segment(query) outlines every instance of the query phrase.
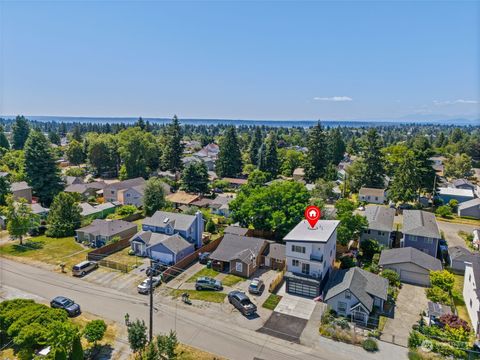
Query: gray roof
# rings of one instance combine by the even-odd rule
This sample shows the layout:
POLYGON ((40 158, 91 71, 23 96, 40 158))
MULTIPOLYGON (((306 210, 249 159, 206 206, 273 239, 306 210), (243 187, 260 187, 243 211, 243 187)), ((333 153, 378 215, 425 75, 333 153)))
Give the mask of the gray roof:
POLYGON ((264 255, 274 259, 283 260, 287 259, 286 258, 286 247, 285 245, 273 242, 269 242, 269 245, 264 253, 264 255))
POLYGON ((187 230, 191 227, 195 220, 197 216, 168 212, 158 211, 151 217, 147 217, 143 222, 144 225, 150 226, 165 227, 168 223, 176 230, 183 231, 187 230))
POLYGON ((381 255, 379 261, 379 265, 382 266, 391 264, 408 263, 412 263, 417 265, 425 269, 430 270, 442 270, 442 264, 440 260, 429 255, 417 249, 410 247, 403 247, 405 248, 388 249, 382 250, 381 255))
POLYGON ((375 196, 381 197, 385 196, 385 189, 381 189, 373 188, 361 187, 359 193, 360 195, 375 196))
POLYGON ((29 189, 31 189, 27 182, 23 181, 19 182, 16 182, 12 183, 10 187, 12 192, 24 190, 29 189))
POLYGON ((390 208, 382 206, 367 206, 365 209, 365 216, 367 219, 369 224, 368 228, 371 229, 391 232, 393 228, 394 219, 395 213, 395 209, 390 208))
POLYGON ((474 185, 467 180, 465 179, 457 179, 453 181, 452 184, 456 187, 464 185, 468 185, 470 187, 474 188, 474 185))
POLYGON ((92 206, 92 205, 86 202, 84 202, 79 204, 82 210, 81 212, 81 216, 87 216, 98 213, 105 210, 106 210, 117 207, 115 203, 109 202, 104 203, 92 206))
POLYGON ((364 270, 357 267, 343 270, 339 270, 333 273, 327 285, 327 289, 324 301, 325 301, 347 290, 349 290, 364 306, 368 311, 372 311, 374 302, 373 296, 386 300, 387 300, 388 280, 382 277, 364 270))
POLYGON ((419 210, 403 210, 403 225, 402 230, 404 234, 420 236, 440 239, 441 237, 437 224, 435 216, 433 213, 431 213, 419 210))
POLYGON ((150 232, 152 231, 144 231, 142 230, 135 234, 130 240, 130 242, 134 241, 134 240, 139 238, 143 241, 145 245, 150 246, 154 245, 161 242, 171 236, 165 234, 150 232))
POLYGON ((315 242, 327 242, 332 235, 336 229, 340 222, 341 221, 335 220, 319 220, 313 229, 310 225, 306 220, 302 220, 284 237, 283 241, 292 241, 315 242))
POLYGON ((461 210, 480 206, 480 198, 476 198, 471 200, 463 202, 458 205, 458 209, 461 210))
POLYGON ((29 204, 33 214, 39 215, 40 214, 47 213, 49 212, 49 208, 45 208, 41 206, 42 205, 38 203, 29 204))
POLYGON ((181 236, 177 234, 170 236, 163 240, 161 243, 175 254, 179 253, 181 251, 193 246, 192 244, 187 241, 181 236))
POLYGON ((140 231, 131 238, 130 241, 131 242, 139 238, 143 241, 148 248, 156 245, 160 243, 170 250, 175 254, 179 252, 192 246, 194 246, 187 241, 181 236, 177 234, 171 235, 156 233, 149 231, 140 231))
POLYGON ((64 179, 66 184, 69 185, 76 184, 80 184, 84 183, 83 179, 82 177, 72 176, 65 176, 64 179))
POLYGON ((228 225, 224 230, 224 234, 233 234, 242 236, 246 236, 248 233, 249 229, 237 226, 232 225, 228 225))
POLYGON ((459 246, 453 246, 455 247, 450 247, 449 246, 448 251, 451 261, 465 261, 472 262, 476 259, 480 259, 480 256, 471 252, 467 249, 463 247, 459 246))
POLYGON ((121 220, 104 220, 96 219, 89 225, 85 227, 81 228, 75 231, 87 233, 95 235, 106 236, 114 236, 123 231, 129 229, 135 228, 138 226, 134 223, 132 223, 121 220))
POLYGON ((440 317, 445 314, 451 314, 452 312, 450 306, 446 305, 444 305, 430 301, 428 303, 428 314, 429 316, 440 317))
POLYGON ((210 256, 211 259, 221 261, 230 261, 235 259, 239 259, 243 261, 247 260, 253 254, 257 258, 268 240, 259 238, 235 235, 226 233, 215 251, 210 256))
POLYGON ((99 190, 104 189, 105 186, 106 188, 106 184, 102 181, 98 181, 100 182, 83 183, 79 184, 73 184, 69 185, 65 188, 65 192, 73 192, 82 194, 88 190, 99 190))
POLYGON ((143 185, 144 185, 146 181, 141 177, 137 177, 139 178, 135 178, 122 181, 110 184, 108 186, 109 189, 113 189, 120 190, 138 186, 143 185))

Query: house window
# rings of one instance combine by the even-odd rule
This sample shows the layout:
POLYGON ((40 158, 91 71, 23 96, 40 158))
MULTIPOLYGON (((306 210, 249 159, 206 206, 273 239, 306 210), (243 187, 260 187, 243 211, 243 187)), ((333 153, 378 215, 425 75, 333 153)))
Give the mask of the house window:
POLYGON ((293 259, 292 262, 292 266, 298 267, 299 265, 299 260, 293 259))
POLYGON ((415 242, 417 241, 417 237, 412 235, 413 236, 409 236, 409 240, 415 242))
POLYGON ((470 301, 470 307, 472 307, 473 303, 471 298, 470 301))
POLYGON ((130 194, 128 193, 127 192, 126 197, 130 197, 130 194))
POLYGON ((378 201, 378 197, 375 197, 375 200, 378 201))
POLYGON ((370 229, 369 229, 365 231, 368 235, 369 234, 371 233, 370 229))
POLYGON ((240 274, 243 270, 243 263, 239 262, 236 262, 236 272, 240 272, 240 274))
POLYGON ((306 263, 302 263, 302 274, 304 274, 309 275, 310 273, 310 264, 306 263))
POLYGON ((433 239, 431 238, 426 238, 425 241, 426 244, 433 244, 433 239))
POLYGON ((471 282, 471 273, 469 276, 469 282, 471 282))
POLYGON ((349 290, 348 289, 345 293, 345 297, 346 299, 350 299, 351 298, 351 294, 349 290))
POLYGON ((305 253, 305 247, 296 245, 292 245, 292 252, 305 253))
POLYGON ((338 312, 345 313, 347 309, 347 303, 345 302, 338 302, 338 307, 337 305, 338 311, 338 312))

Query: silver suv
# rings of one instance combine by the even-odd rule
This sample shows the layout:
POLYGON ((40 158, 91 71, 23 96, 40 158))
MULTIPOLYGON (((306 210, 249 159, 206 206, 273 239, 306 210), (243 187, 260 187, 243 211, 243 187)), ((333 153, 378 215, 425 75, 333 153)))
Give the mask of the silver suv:
POLYGON ((77 264, 72 267, 72 275, 77 276, 83 276, 87 274, 89 272, 98 268, 98 264, 96 262, 90 261, 84 261, 78 264, 77 264))
POLYGON ((212 278, 206 277, 198 277, 196 281, 195 287, 197 291, 202 290, 211 290, 220 291, 224 288, 221 282, 212 278))

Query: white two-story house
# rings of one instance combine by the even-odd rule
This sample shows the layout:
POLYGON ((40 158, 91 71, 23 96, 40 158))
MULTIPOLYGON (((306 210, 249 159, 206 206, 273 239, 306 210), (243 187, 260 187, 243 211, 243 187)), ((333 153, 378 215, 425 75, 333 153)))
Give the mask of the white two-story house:
POLYGON ((286 259, 287 271, 285 275, 286 283, 286 290, 288 293, 311 297, 316 297, 320 295, 327 280, 335 260, 337 232, 336 231, 339 221, 335 220, 321 220, 312 228, 306 220, 303 220, 289 233, 284 238, 286 245, 286 259))
POLYGON ((474 261, 472 262, 465 262, 465 271, 463 291, 463 295, 466 307, 472 324, 472 328, 475 332, 477 339, 479 336, 479 330, 480 298, 480 261, 474 261))

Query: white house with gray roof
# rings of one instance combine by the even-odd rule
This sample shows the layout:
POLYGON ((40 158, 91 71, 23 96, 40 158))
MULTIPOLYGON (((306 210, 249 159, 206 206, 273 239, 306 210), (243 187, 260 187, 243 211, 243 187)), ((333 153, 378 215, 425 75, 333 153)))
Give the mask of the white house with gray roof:
POLYGON ((471 321, 472 327, 478 339, 479 336, 480 314, 480 261, 474 261, 470 263, 466 263, 463 290, 463 296, 468 313, 471 321))
POLYGON ((386 194, 385 189, 372 188, 362 187, 359 191, 359 201, 378 204, 382 204, 386 202, 386 194))
POLYGON ((336 248, 337 228, 340 222, 336 220, 319 220, 313 229, 306 220, 302 220, 283 239, 286 246, 286 261, 287 271, 285 275, 287 292, 304 296, 313 297, 319 296, 331 270, 335 260, 336 248))
POLYGON ((435 271, 442 270, 442 264, 440 260, 421 251, 411 247, 403 247, 405 248, 388 249, 382 250, 378 265, 384 269, 389 269, 398 273, 402 282, 418 285, 425 286, 430 286, 430 279, 429 277, 430 271, 435 271))
POLYGON ((424 252, 434 257, 437 257, 439 245, 441 239, 441 235, 434 214, 429 212, 418 210, 403 210, 403 227, 402 225, 403 238, 401 241, 401 247, 412 247, 424 252))
POLYGON ((326 303, 340 315, 351 317, 355 321, 367 323, 369 316, 375 308, 382 311, 388 295, 388 280, 382 277, 357 267, 348 269, 335 271, 330 278, 326 287, 324 302, 326 303))
POLYGON ((368 228, 363 231, 360 237, 360 241, 371 239, 378 241, 379 244, 384 246, 390 248, 392 244, 392 236, 395 213, 395 209, 382 206, 372 205, 374 206, 367 206, 363 215, 367 218, 368 224, 368 228))

